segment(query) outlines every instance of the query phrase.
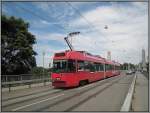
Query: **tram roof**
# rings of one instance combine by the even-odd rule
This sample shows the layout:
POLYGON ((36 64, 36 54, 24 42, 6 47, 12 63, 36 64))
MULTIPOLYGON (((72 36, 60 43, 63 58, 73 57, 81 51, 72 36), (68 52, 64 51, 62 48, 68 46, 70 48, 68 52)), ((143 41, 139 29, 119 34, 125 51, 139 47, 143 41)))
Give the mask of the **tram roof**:
POLYGON ((101 63, 111 64, 115 65, 119 65, 120 64, 114 61, 108 60, 104 58, 99 55, 94 55, 85 51, 75 51, 65 50, 67 51, 58 52, 60 53, 55 53, 54 58, 54 60, 59 59, 74 59, 88 61, 96 62, 101 63))

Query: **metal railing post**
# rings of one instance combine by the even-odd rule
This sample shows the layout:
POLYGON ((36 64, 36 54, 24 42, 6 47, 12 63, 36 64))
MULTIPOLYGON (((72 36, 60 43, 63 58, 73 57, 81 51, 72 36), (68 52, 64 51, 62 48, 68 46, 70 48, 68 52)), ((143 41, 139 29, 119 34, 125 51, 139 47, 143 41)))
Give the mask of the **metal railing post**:
POLYGON ((6 82, 8 82, 8 79, 6 75, 6 82))
POLYGON ((29 87, 27 88, 31 88, 31 83, 29 83, 29 87))
POLYGON ((46 80, 44 78, 44 87, 46 84, 46 80))
POLYGON ((31 89, 32 83, 38 82, 39 83, 43 83, 44 87, 45 86, 47 81, 51 81, 50 80, 49 78, 42 78, 44 79, 39 79, 29 80, 15 81, 6 82, 2 82, 2 88, 3 86, 7 86, 7 87, 10 93, 11 89, 11 87, 15 87, 19 85, 16 84, 20 84, 27 85, 29 89, 30 87, 31 89))
POLYGON ((11 90, 11 84, 9 84, 9 93, 11 90))
POLYGON ((22 76, 21 74, 20 79, 22 82, 22 76))

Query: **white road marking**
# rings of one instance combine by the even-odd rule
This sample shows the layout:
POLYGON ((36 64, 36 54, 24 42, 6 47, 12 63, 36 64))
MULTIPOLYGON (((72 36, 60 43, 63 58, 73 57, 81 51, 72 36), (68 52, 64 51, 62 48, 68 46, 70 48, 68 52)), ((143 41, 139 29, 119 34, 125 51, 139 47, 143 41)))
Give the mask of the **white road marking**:
POLYGON ((39 101, 34 103, 23 106, 13 109, 12 110, 12 111, 16 111, 30 106, 41 103, 42 102, 54 99, 64 95, 65 94, 61 94, 50 98, 48 98, 44 100, 39 101))
POLYGON ((17 101, 16 100, 16 99, 17 98, 13 99, 3 102, 3 106, 5 106, 11 103, 14 104, 12 103, 16 102, 23 101, 29 99, 40 97, 46 95, 54 93, 60 90, 51 90, 53 91, 45 92, 38 94, 34 95, 36 94, 26 96, 22 98, 23 97, 19 97, 17 100, 17 101))
POLYGON ((136 76, 138 75, 135 75, 133 79, 132 83, 129 89, 124 102, 122 106, 120 111, 129 111, 130 109, 132 98, 134 91, 135 84, 136 80, 136 76))

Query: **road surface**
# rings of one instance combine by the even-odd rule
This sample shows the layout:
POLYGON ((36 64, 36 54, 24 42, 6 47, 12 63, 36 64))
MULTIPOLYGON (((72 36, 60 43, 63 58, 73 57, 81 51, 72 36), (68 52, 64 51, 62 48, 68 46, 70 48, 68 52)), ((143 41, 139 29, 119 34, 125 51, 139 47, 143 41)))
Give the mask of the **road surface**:
POLYGON ((134 75, 127 75, 123 72, 121 75, 102 80, 80 87, 68 89, 54 89, 51 85, 38 87, 28 88, 30 89, 24 89, 13 91, 9 93, 7 92, 3 92, 2 95, 2 111, 120 111, 122 105, 125 99, 128 92, 130 86, 134 77, 134 75))

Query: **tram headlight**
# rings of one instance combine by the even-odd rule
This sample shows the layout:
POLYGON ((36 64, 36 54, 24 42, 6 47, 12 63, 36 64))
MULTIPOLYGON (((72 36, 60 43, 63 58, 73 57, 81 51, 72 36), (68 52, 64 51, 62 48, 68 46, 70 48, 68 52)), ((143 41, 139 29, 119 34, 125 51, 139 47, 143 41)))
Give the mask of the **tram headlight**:
POLYGON ((60 80, 61 79, 57 77, 56 80, 60 80))

